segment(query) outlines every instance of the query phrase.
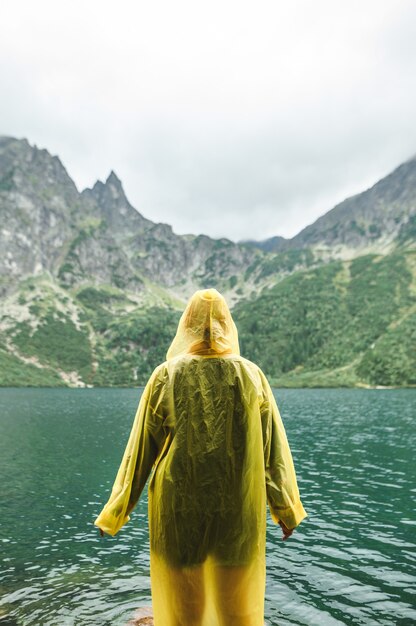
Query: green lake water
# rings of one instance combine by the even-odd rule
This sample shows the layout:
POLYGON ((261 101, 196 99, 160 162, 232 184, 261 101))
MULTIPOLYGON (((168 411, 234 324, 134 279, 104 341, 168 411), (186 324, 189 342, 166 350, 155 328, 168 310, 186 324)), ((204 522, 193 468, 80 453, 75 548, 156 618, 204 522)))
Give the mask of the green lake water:
MULTIPOLYGON (((414 512, 416 390, 276 390, 276 395, 294 457, 302 499, 309 516, 287 542, 282 542, 280 529, 268 520, 266 614, 267 625, 327 626, 364 624, 401 625, 416 624, 416 567, 415 562, 416 522, 414 512)), ((114 538, 100 538, 92 522, 108 497, 125 445, 142 390, 98 389, 0 389, 0 626, 85 626, 124 626, 138 606, 150 605, 149 551, 147 521, 147 498, 144 493, 128 525, 114 538)))

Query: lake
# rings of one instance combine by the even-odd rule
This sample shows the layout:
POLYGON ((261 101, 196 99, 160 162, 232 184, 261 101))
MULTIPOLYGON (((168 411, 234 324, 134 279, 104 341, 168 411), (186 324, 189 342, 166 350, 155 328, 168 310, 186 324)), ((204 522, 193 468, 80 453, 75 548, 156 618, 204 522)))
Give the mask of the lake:
MULTIPOLYGON (((275 391, 294 457, 302 499, 309 516, 288 541, 281 542, 281 530, 268 519, 266 613, 267 625, 333 626, 338 625, 408 625, 416 623, 416 569, 415 564, 416 522, 414 514, 415 478, 415 438, 416 390, 393 390, 306 389, 275 391)), ((0 472, 1 476, 0 525, 0 626, 124 626, 138 606, 150 605, 149 550, 147 523, 147 497, 143 495, 128 525, 115 537, 100 538, 92 522, 107 499, 121 459, 142 389, 0 389, 0 472)))

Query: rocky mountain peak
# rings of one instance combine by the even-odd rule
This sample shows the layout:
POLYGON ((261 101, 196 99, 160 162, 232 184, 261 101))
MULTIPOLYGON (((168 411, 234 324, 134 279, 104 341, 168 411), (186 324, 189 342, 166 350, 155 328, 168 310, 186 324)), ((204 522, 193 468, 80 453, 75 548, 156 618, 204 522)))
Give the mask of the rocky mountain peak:
POLYGON ((67 201, 71 201, 78 193, 75 185, 58 156, 54 156, 47 150, 31 144, 25 139, 17 139, 12 137, 0 136, 0 189, 8 191, 15 189, 22 193, 29 195, 42 193, 49 196, 57 194, 65 195, 67 201))
POLYGON ((123 233, 140 230, 150 222, 139 213, 130 203, 125 192, 121 181, 112 169, 104 183, 98 179, 92 188, 87 188, 83 190, 81 196, 84 200, 88 200, 95 208, 94 212, 98 213, 100 217, 104 219, 114 234, 123 233))
POLYGON ((119 190, 123 190, 122 184, 121 181, 117 175, 114 171, 112 169, 107 179, 105 184, 108 186, 111 186, 119 190))
POLYGON ((92 188, 87 188, 82 192, 89 196, 92 193, 97 199, 110 198, 129 204, 121 181, 112 169, 104 183, 98 179, 92 188))

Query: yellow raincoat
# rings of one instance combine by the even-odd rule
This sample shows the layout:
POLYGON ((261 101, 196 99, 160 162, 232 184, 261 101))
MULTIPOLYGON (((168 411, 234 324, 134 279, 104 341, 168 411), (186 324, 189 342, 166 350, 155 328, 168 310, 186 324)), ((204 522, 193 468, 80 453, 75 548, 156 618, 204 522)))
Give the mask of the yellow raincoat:
POLYGON ((189 302, 179 322, 177 333, 168 351, 166 361, 155 369, 142 395, 124 455, 109 500, 94 524, 114 536, 128 520, 153 468, 149 489, 149 518, 152 596, 155 626, 264 626, 266 500, 275 523, 281 521, 290 529, 295 528, 306 516, 299 495, 291 453, 273 393, 262 371, 253 363, 239 356, 238 334, 225 300, 215 289, 196 292, 189 302))

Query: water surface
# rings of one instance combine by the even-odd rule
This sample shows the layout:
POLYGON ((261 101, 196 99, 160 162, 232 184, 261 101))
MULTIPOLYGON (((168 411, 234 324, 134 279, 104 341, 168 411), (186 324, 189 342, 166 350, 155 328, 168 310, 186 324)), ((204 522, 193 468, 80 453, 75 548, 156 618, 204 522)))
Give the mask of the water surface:
MULTIPOLYGON (((293 453, 303 502, 309 515, 289 541, 282 543, 280 529, 268 520, 266 614, 268 625, 326 626, 363 624, 408 625, 416 623, 416 590, 414 497, 416 492, 414 455, 416 390, 276 390, 276 395, 293 453)), ((0 619, 1 626, 124 626, 137 606, 150 604, 149 552, 147 522, 147 498, 143 495, 129 523, 115 538, 100 538, 92 522, 109 495, 142 390, 98 389, 0 389, 0 562, 0 619)))

